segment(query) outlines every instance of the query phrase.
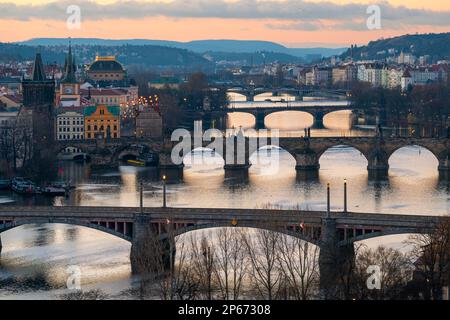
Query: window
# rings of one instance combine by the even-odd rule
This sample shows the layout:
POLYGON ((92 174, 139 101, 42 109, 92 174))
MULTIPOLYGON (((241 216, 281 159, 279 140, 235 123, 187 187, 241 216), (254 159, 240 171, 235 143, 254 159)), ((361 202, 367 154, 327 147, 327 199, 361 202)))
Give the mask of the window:
POLYGON ((89 131, 91 130, 91 126, 89 124, 87 127, 88 132, 89 131))

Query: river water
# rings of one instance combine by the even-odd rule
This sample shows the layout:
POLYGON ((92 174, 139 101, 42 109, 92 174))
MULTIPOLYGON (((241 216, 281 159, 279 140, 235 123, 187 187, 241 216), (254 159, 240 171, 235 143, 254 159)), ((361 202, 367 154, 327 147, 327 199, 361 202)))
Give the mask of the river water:
MULTIPOLYGON (((251 167, 248 180, 225 178, 222 159, 206 153, 208 164, 196 164, 196 159, 202 155, 201 151, 195 152, 193 158, 186 156, 183 182, 168 185, 168 205, 176 207, 207 207, 254 208, 272 205, 286 208, 297 207, 314 210, 325 210, 326 183, 332 183, 332 210, 340 210, 343 206, 343 182, 346 178, 349 183, 349 211, 362 212, 443 215, 450 213, 450 202, 448 184, 440 182, 437 169, 438 161, 427 149, 412 146, 400 149, 390 159, 391 170, 387 181, 375 182, 368 180, 366 159, 355 149, 343 146, 330 149, 320 159, 321 168, 318 180, 306 182, 297 179, 294 160, 290 154, 282 150, 272 150, 279 155, 277 170, 267 171, 264 166, 256 164, 251 167)), ((130 244, 107 234, 81 227, 45 224, 23 226, 1 234, 3 249, 0 260, 0 299, 55 299, 65 292, 69 266, 78 266, 82 273, 82 285, 84 290, 99 289, 116 298, 134 298, 133 289, 137 280, 132 277, 129 259, 130 244)), ((70 180, 78 186, 68 198, 48 198, 41 196, 25 198, 9 192, 0 192, 0 205, 36 205, 125 206, 139 206, 138 186, 140 181, 144 181, 145 189, 144 198, 146 206, 162 206, 162 186, 154 169, 123 166, 118 169, 99 172, 91 171, 88 165, 68 162, 59 162, 56 169, 61 179, 70 180)), ((324 119, 324 129, 312 129, 312 136, 355 136, 372 134, 372 130, 353 127, 350 112, 343 111, 331 114, 324 119)), ((266 127, 281 129, 283 135, 302 136, 304 128, 313 125, 313 117, 301 112, 287 112, 270 115, 266 120, 266 127)), ((392 236, 365 241, 368 246, 383 245, 406 249, 404 242, 407 236, 392 236)), ((251 127, 255 122, 251 115, 235 113, 229 117, 229 127, 251 127)))

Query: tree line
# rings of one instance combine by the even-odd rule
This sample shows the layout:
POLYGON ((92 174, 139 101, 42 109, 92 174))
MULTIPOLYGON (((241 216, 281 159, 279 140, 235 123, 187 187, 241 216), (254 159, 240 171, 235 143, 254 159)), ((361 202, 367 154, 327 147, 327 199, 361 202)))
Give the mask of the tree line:
POLYGON ((404 243, 412 249, 406 253, 396 249, 384 247, 370 248, 364 245, 355 244, 355 258, 339 270, 336 290, 325 295, 320 287, 319 247, 294 237, 276 231, 274 227, 263 226, 259 229, 225 228, 218 229, 214 232, 181 236, 173 240, 172 249, 176 248, 176 256, 171 249, 169 268, 167 265, 167 242, 165 246, 151 231, 142 249, 151 255, 143 255, 137 258, 137 268, 141 278, 138 296, 143 299, 182 300, 237 300, 242 299, 287 300, 337 299, 352 300, 442 299, 444 287, 449 285, 450 269, 450 218, 438 225, 432 234, 413 235, 404 243), (375 265, 375 273, 371 271, 375 265))

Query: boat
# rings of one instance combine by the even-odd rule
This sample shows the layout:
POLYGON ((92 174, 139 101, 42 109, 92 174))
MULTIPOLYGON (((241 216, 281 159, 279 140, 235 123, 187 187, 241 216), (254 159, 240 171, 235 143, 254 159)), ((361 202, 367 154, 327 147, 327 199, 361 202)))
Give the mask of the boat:
POLYGON ((3 180, 0 180, 0 190, 2 190, 9 189, 11 186, 11 180, 7 179, 3 180))
POLYGON ((157 166, 159 161, 158 160, 158 155, 152 152, 147 152, 139 155, 136 160, 139 162, 144 163, 144 166, 157 166))
POLYGON ((131 165, 142 167, 146 167, 157 166, 159 161, 158 160, 158 155, 152 152, 147 152, 139 155, 136 160, 128 160, 127 163, 131 165))
POLYGON ((127 160, 127 163, 134 166, 145 167, 146 165, 144 161, 134 160, 127 160))
POLYGON ((14 192, 21 194, 31 195, 41 193, 40 189, 30 180, 23 178, 19 177, 15 177, 12 181, 11 187, 14 192))
POLYGON ((42 188, 41 189, 42 193, 46 195, 55 196, 63 196, 67 195, 68 190, 64 188, 60 188, 52 186, 47 186, 42 188))
POLYGON ((71 185, 71 183, 70 182, 60 181, 57 181, 53 182, 48 186, 61 189, 66 189, 64 190, 68 191, 72 189, 75 189, 75 186, 71 185))

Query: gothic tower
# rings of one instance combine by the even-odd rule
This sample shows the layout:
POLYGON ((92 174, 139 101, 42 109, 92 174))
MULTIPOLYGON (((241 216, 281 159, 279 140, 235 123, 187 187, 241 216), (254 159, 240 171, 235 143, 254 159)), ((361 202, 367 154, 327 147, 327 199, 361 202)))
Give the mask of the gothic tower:
POLYGON ((79 107, 81 104, 80 85, 77 81, 75 73, 76 73, 76 68, 75 59, 72 54, 71 44, 69 44, 69 51, 65 61, 64 76, 61 81, 60 88, 60 107, 79 107))
POLYGON ((40 53, 37 53, 32 71, 31 79, 22 79, 22 87, 24 100, 21 114, 29 118, 32 136, 33 158, 42 158, 45 152, 51 149, 54 138, 54 123, 53 118, 55 94, 55 83, 53 79, 48 79, 45 73, 40 53))

